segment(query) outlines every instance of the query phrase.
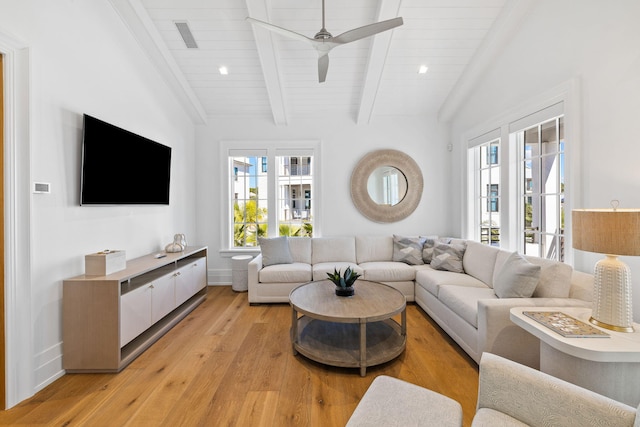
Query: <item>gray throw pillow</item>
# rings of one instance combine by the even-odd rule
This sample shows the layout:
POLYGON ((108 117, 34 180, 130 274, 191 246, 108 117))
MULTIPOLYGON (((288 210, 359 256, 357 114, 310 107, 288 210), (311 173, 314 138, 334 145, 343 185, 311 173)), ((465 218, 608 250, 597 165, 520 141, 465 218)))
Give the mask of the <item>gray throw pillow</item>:
POLYGON ((421 237, 410 237, 393 235, 394 244, 393 255, 393 261, 403 262, 410 265, 420 265, 424 264, 422 253, 424 243, 427 238, 421 237))
POLYGON ((440 243, 436 243, 431 262, 431 267, 438 270, 442 270, 460 273, 464 273, 463 264, 463 257, 466 249, 466 245, 457 243, 450 244, 440 243))
POLYGON ((514 251, 507 259, 504 263, 501 269, 497 274, 493 284, 495 294, 500 298, 527 298, 532 296, 539 281, 541 269, 539 265, 532 264, 519 254, 514 251))
POLYGON ((294 262, 289 248, 289 244, 286 236, 280 236, 282 237, 270 238, 266 238, 258 237, 258 240, 262 255, 262 262, 264 267, 271 265, 282 264, 290 264, 294 262))
POLYGON ((451 243, 451 238, 446 237, 430 236, 426 236, 425 242, 423 246, 422 256, 425 264, 430 264, 432 260, 434 248, 437 243, 451 243))

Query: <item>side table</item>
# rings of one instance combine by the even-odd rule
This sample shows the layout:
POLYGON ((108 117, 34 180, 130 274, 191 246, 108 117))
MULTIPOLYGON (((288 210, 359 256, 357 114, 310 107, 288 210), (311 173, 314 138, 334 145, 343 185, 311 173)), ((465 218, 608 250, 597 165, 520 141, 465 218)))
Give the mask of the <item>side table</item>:
POLYGON ((514 323, 540 339, 540 371, 609 397, 636 408, 640 402, 640 331, 640 325, 634 324, 635 333, 616 332, 596 327, 587 321, 592 313, 590 308, 570 307, 518 307, 510 309, 510 318, 514 323), (610 338, 566 338, 525 315, 523 311, 558 311, 573 317, 609 334, 610 338))
POLYGON ((232 290, 238 292, 244 292, 248 290, 248 266, 249 262, 254 258, 250 255, 237 255, 232 257, 232 290))

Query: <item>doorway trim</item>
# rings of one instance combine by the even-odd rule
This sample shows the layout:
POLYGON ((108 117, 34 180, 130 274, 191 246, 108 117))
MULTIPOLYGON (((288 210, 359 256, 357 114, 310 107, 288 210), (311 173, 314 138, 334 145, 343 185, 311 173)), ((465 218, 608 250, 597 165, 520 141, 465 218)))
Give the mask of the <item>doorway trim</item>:
POLYGON ((3 166, 4 178, 4 234, 5 264, 4 287, 5 305, 4 309, 5 329, 5 398, 4 407, 9 408, 34 394, 33 326, 31 304, 30 229, 30 78, 30 51, 26 44, 0 31, 0 52, 3 56, 4 86, 4 162, 3 166))

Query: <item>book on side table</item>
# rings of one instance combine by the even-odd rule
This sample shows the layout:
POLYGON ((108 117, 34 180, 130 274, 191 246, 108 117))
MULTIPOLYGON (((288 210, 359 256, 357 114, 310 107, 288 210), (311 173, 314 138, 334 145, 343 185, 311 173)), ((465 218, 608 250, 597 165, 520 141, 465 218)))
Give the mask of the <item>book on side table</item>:
POLYGON ((564 313, 556 311, 523 311, 522 313, 528 317, 536 321, 566 338, 609 338, 610 335, 586 323, 564 313))

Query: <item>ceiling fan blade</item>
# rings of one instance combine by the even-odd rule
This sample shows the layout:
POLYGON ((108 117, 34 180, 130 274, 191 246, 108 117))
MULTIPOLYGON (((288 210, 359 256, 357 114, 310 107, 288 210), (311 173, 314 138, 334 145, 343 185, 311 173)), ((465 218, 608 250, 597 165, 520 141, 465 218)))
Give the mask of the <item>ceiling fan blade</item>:
POLYGON ((318 71, 319 83, 321 83, 325 82, 329 64, 329 58, 327 54, 323 54, 325 55, 320 55, 318 58, 318 71))
POLYGON ((332 42, 343 44, 359 40, 397 27, 403 24, 403 20, 401 16, 395 18, 360 27, 343 33, 337 36, 332 38, 332 42))
POLYGON ((309 43, 310 42, 313 44, 315 40, 298 33, 294 32, 278 26, 259 20, 247 16, 246 20, 252 23, 263 27, 271 31, 287 37, 295 39, 309 43))

